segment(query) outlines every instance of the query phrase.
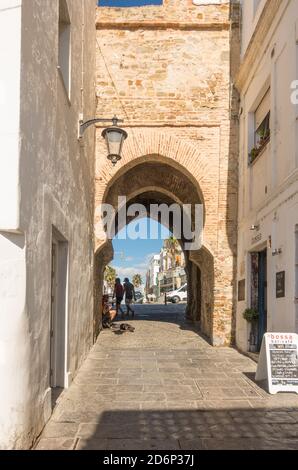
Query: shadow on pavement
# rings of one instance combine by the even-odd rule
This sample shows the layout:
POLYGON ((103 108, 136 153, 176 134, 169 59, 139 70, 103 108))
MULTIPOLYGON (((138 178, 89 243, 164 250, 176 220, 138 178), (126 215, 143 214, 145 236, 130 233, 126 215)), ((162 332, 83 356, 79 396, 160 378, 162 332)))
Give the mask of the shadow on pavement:
POLYGON ((78 434, 76 449, 87 450, 98 449, 113 450, 167 450, 178 449, 189 450, 212 449, 242 450, 283 449, 298 449, 298 416, 297 409, 277 409, 269 411, 265 409, 254 409, 232 408, 230 409, 207 409, 185 410, 178 409, 164 410, 117 410, 105 411, 99 418, 99 423, 91 423, 81 424, 78 434))

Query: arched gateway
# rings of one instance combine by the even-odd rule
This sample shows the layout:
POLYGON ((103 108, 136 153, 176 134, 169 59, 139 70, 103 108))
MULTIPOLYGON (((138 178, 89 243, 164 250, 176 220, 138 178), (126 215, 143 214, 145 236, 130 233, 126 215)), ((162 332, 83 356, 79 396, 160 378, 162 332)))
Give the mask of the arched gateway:
MULTIPOLYGON (((165 0, 162 6, 127 9, 99 8, 97 19, 97 118, 114 114, 123 119, 128 136, 123 147, 122 159, 114 168, 106 158, 105 144, 101 136, 102 128, 96 128, 95 225, 99 222, 99 207, 103 202, 117 207, 118 196, 126 196, 128 204, 141 203, 148 207, 150 203, 202 204, 204 209, 203 245, 201 249, 186 252, 186 268, 189 290, 187 316, 200 324, 201 331, 216 345, 230 344, 233 339, 233 332, 237 229, 237 131, 235 118, 237 105, 230 88, 231 74, 235 66, 232 59, 238 57, 238 42, 231 40, 237 20, 231 3, 227 1, 216 5, 194 5, 191 1, 165 0)), ((100 288, 104 268, 113 256, 111 242, 101 236, 95 240, 95 335, 99 330, 98 307, 101 295, 100 288)))
MULTIPOLYGON (((125 146, 123 158, 115 169, 105 160, 104 147, 100 151, 101 157, 96 174, 96 212, 95 227, 100 221, 100 213, 97 209, 103 203, 110 203, 117 211, 118 196, 126 196, 128 208, 131 204, 140 203, 147 207, 152 203, 163 204, 202 204, 204 209, 203 245, 200 249, 186 252, 186 269, 188 281, 188 298, 187 317, 199 322, 202 333, 209 337, 214 345, 227 344, 231 342, 233 310, 233 252, 231 248, 231 238, 235 236, 231 227, 222 225, 223 210, 221 217, 220 184, 220 175, 213 170, 219 166, 218 153, 206 159, 204 153, 190 144, 163 133, 151 132, 137 134, 135 130, 125 146)), ((102 284, 104 267, 112 260, 113 254, 111 242, 105 238, 100 239, 96 238, 95 283, 97 287, 102 284)), ((98 330, 100 320, 97 314, 101 294, 100 289, 95 289, 95 330, 98 330)))

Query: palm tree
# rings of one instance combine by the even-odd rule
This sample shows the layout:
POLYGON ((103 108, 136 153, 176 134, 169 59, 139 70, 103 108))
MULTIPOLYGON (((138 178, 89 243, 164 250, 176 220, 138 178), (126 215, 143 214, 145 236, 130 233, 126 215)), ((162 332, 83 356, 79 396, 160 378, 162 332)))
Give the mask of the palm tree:
POLYGON ((132 279, 132 281, 133 285, 137 288, 141 286, 143 283, 142 278, 140 274, 135 274, 132 279))
POLYGON ((170 236, 169 238, 165 240, 165 247, 167 251, 168 254, 170 255, 172 268, 172 287, 174 291, 175 289, 175 276, 174 276, 176 264, 176 256, 179 252, 179 243, 177 239, 173 236, 170 236))
POLYGON ((106 266, 104 274, 104 279, 107 283, 108 287, 112 288, 113 290, 114 286, 116 277, 116 271, 113 267, 108 265, 109 266, 106 266))

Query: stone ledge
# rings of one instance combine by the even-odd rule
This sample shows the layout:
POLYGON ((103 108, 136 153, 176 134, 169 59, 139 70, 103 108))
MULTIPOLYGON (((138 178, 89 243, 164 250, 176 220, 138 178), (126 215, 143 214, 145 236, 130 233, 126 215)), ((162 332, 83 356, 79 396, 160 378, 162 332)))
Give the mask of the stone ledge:
MULTIPOLYGON (((220 128, 223 122, 199 122, 191 121, 171 122, 157 121, 151 122, 153 121, 142 122, 137 120, 132 123, 127 120, 122 126, 123 129, 128 128, 140 128, 141 132, 145 128, 151 129, 152 128, 220 128)), ((100 123, 95 125, 95 129, 101 130, 105 128, 106 126, 100 123)), ((100 116, 99 112, 95 116, 100 116)), ((228 119, 225 120, 228 121, 228 119)))
POLYGON ((155 30, 177 29, 189 31, 194 30, 203 30, 201 31, 210 30, 229 30, 231 25, 230 21, 216 22, 197 23, 181 22, 169 22, 147 21, 127 21, 123 22, 111 21, 96 21, 96 30, 105 29, 114 29, 119 30, 123 29, 136 30, 140 29, 155 30))

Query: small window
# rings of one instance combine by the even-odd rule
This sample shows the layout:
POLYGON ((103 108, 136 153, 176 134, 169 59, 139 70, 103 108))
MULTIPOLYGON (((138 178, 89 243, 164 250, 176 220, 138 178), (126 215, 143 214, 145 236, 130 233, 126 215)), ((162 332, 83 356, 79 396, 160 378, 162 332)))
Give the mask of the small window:
POLYGON ((257 157, 268 143, 270 140, 270 88, 264 96, 257 108, 254 114, 254 145, 250 152, 249 160, 251 164, 257 157))
POLYGON ((255 142, 256 146, 260 147, 261 146, 265 143, 267 143, 270 138, 270 110, 266 115, 262 122, 260 123, 255 132, 255 142))
POLYGON ((70 32, 71 26, 68 8, 66 0, 60 0, 59 3, 59 50, 58 63, 61 74, 68 97, 70 97, 70 64, 71 52, 70 48, 71 30, 70 32))

